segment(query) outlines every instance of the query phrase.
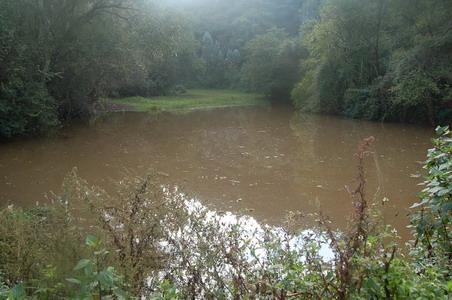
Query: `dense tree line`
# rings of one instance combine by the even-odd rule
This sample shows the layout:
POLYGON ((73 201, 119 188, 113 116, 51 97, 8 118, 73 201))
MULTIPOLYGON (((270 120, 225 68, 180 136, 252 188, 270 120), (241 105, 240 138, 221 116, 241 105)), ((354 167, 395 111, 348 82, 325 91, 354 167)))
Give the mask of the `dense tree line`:
POLYGON ((341 113, 351 117, 381 120, 417 121, 435 123, 451 119, 452 85, 452 1, 407 0, 385 1, 330 0, 326 2, 321 11, 319 20, 303 28, 302 45, 307 49, 308 55, 303 59, 301 69, 301 80, 293 91, 293 98, 297 106, 307 110, 334 113, 341 113))
POLYGON ((452 72, 452 2, 448 0, 280 0, 242 0, 222 1, 192 0, 140 1, 122 0, 0 0, 0 137, 39 133, 73 118, 90 115, 100 97, 162 95, 170 93, 180 84, 190 87, 217 88, 235 88, 261 93, 277 101, 292 101, 297 108, 305 111, 340 114, 355 118, 433 123, 450 122, 452 114, 451 96, 452 72))
MULTIPOLYGON (((297 46, 296 39, 300 26, 318 14, 318 9, 320 5, 317 0, 283 0, 279 1, 265 0, 253 0, 213 1, 199 0, 189 2, 182 8, 193 22, 193 28, 196 38, 200 44, 199 58, 200 66, 197 78, 198 85, 210 88, 239 88, 263 93, 270 97, 288 100, 291 89, 295 81, 293 69, 298 64, 299 52, 294 50, 297 46), (269 59, 264 66, 259 66, 261 60, 269 59), (284 75, 286 66, 290 68, 289 73, 284 75), (267 82, 272 79, 276 82, 267 82), (289 65, 288 59, 292 60, 289 65)), ((176 7, 181 7, 181 1, 173 1, 176 7)))
POLYGON ((203 85, 210 87, 240 87, 244 89, 263 93, 274 99, 282 101, 291 98, 296 107, 306 111, 338 114, 364 119, 431 123, 450 122, 452 115, 451 95, 452 67, 452 2, 448 0, 400 0, 392 1, 329 0, 269 1, 263 0, 222 2, 212 1, 200 1, 191 2, 195 18, 200 23, 193 27, 203 49, 199 56, 205 66, 203 85))

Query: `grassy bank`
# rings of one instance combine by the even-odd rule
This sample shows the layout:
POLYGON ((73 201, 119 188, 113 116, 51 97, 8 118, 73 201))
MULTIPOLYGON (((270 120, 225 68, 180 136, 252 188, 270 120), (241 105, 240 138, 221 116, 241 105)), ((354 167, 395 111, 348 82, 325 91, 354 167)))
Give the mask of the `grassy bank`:
POLYGON ((209 109, 226 107, 247 106, 260 106, 270 104, 261 95, 230 90, 210 90, 195 89, 189 90, 185 94, 173 96, 162 96, 146 98, 142 97, 131 97, 115 99, 111 99, 111 103, 122 106, 127 110, 144 112, 147 111, 188 111, 198 109, 209 109))

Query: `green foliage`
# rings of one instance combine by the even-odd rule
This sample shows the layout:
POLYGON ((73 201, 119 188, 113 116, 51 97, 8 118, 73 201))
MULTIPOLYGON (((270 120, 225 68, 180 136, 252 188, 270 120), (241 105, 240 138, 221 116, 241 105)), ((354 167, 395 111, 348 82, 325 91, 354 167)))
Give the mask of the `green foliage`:
POLYGON ((150 298, 150 300, 170 300, 179 299, 182 297, 181 296, 174 285, 170 280, 163 280, 157 288, 157 291, 152 294, 150 298))
POLYGON ((291 99, 297 108, 308 111, 342 114, 356 118, 413 122, 449 123, 452 117, 451 98, 452 94, 451 67, 450 1, 412 0, 283 0, 279 1, 257 0, 210 1, 200 0, 183 2, 169 0, 165 2, 118 0, 40 0, 2 0, 0 4, 0 138, 38 134, 49 130, 70 119, 95 114, 97 102, 102 98, 147 97, 170 95, 177 85, 183 84, 189 87, 246 89, 279 100, 291 99))
POLYGON ((409 118, 420 118, 422 121, 434 124, 438 122, 447 122, 446 111, 450 114, 451 92, 452 81, 450 77, 452 72, 450 52, 452 51, 452 36, 450 33, 442 35, 430 37, 424 37, 416 46, 393 57, 393 71, 394 81, 391 91, 393 94, 392 100, 395 107, 400 107, 401 111, 411 113, 404 118, 413 121, 409 118), (443 115, 439 114, 444 110, 443 115))
MULTIPOLYGON (((103 248, 101 242, 94 236, 88 235, 85 242, 91 253, 91 258, 87 259, 81 259, 69 274, 77 277, 67 278, 64 283, 59 281, 55 287, 47 286, 48 282, 39 282, 37 278, 35 281, 42 287, 27 286, 23 283, 19 283, 10 288, 6 285, 0 286, 0 299, 13 300, 36 299, 59 299, 64 296, 67 299, 130 299, 126 291, 122 288, 126 287, 121 276, 118 276, 114 268, 109 266, 102 270, 105 257, 109 255, 109 252, 103 248), (28 289, 33 294, 27 294, 28 289), (78 272, 82 274, 77 276, 78 272)), ((63 280, 60 276, 56 280, 63 280)), ((43 281, 45 279, 38 279, 43 281)))
POLYGON ((388 1, 328 0, 322 7, 319 19, 304 26, 301 32, 301 44, 308 52, 308 56, 302 59, 301 68, 301 80, 292 92, 292 98, 296 106, 302 110, 342 114, 352 117, 376 120, 392 120, 412 122, 447 123, 451 120, 450 98, 451 94, 451 36, 447 26, 452 6, 449 1, 438 1, 406 0, 388 1))
POLYGON ((56 107, 54 99, 48 95, 47 91, 43 83, 28 81, 24 78, 12 78, 12 75, 8 81, 3 83, 0 87, 0 138, 4 137, 8 138, 13 136, 22 135, 38 134, 49 130, 55 127, 59 124, 56 111, 56 107))
POLYGON ((4 290, 0 290, 0 299, 15 300, 23 300, 27 299, 25 288, 22 284, 17 284, 17 285, 10 289, 6 288, 4 290))
POLYGON ((57 0, 41 1, 28 0, 24 1, 6 0, 0 2, 0 137, 10 137, 19 135, 40 133, 58 125, 59 121, 86 116, 93 113, 93 106, 100 97, 120 94, 149 96, 166 94, 176 84, 192 76, 195 47, 194 38, 183 20, 174 11, 170 14, 149 2, 121 0, 80 0, 61 1, 57 0))
POLYGON ((85 243, 90 249, 93 255, 88 259, 81 259, 74 268, 74 272, 81 273, 80 275, 75 278, 67 278, 66 281, 75 286, 74 296, 70 299, 86 299, 90 298, 97 299, 129 299, 126 293, 122 288, 123 284, 123 278, 118 275, 113 267, 109 267, 103 268, 105 257, 111 253, 104 248, 103 248, 100 240, 94 236, 88 234, 85 243))
POLYGON ((27 287, 27 295, 32 295, 40 299, 46 299, 52 295, 56 297, 64 293, 65 285, 61 283, 61 278, 72 272, 72 266, 83 253, 81 246, 81 232, 75 227, 66 211, 66 206, 56 202, 52 207, 39 207, 26 211, 11 207, 2 209, 0 213, 0 267, 1 281, 14 290, 20 288, 20 286, 27 287))
POLYGON ((395 119, 399 116, 399 111, 391 102, 386 87, 386 83, 382 80, 366 88, 358 89, 348 89, 344 94, 343 112, 347 117, 371 120, 391 120, 395 119))
POLYGON ((20 281, 28 281, 45 274, 41 273, 46 269, 49 269, 52 263, 63 259, 62 255, 68 255, 66 259, 76 254, 71 252, 78 248, 73 248, 78 240, 77 235, 69 225, 63 209, 64 208, 38 208, 25 212, 11 208, 1 210, 0 243, 1 250, 0 255, 0 271, 6 275, 2 278, 7 283, 16 283, 20 281), (51 258, 47 256, 47 251, 51 249, 57 251, 66 252, 51 258), (75 243, 67 248, 63 246, 64 242, 75 243))
POLYGON ((420 202, 413 205, 412 208, 417 208, 417 212, 412 217, 412 225, 415 230, 414 234, 416 238, 416 246, 414 250, 419 252, 417 255, 426 259, 426 265, 432 264, 444 271, 444 275, 450 279, 452 248, 451 218, 452 204, 452 138, 451 133, 448 127, 438 127, 436 130, 438 135, 437 139, 433 140, 434 147, 428 151, 427 160, 424 168, 428 170, 428 175, 424 183, 425 187, 420 196, 420 202))
MULTIPOLYGON (((169 1, 172 7, 185 11, 192 22, 196 39, 199 43, 198 56, 198 71, 196 75, 197 86, 208 88, 236 88, 241 87, 241 71, 243 64, 247 61, 245 55, 247 43, 275 27, 280 28, 286 32, 292 37, 296 36, 300 25, 315 16, 318 10, 318 1, 279 0, 281 1, 255 0, 209 1, 204 0, 186 1, 174 1, 169 1)), ((287 96, 290 91, 291 87, 289 84, 284 92, 287 96)), ((283 60, 281 67, 287 66, 283 60)), ((293 61, 291 67, 297 63, 293 61)), ((247 84, 246 88, 251 89, 247 84)))
POLYGON ((121 45, 126 48, 130 43, 132 46, 131 53, 124 54, 132 54, 137 57, 132 60, 129 72, 125 74, 123 83, 119 83, 119 88, 115 91, 120 96, 144 96, 142 97, 167 95, 175 85, 182 83, 190 82, 197 67, 195 53, 197 45, 187 21, 178 14, 173 11, 168 12, 163 10, 159 10, 158 7, 150 6, 152 7, 143 7, 149 14, 143 14, 132 23, 130 29, 123 34, 127 39, 126 44, 121 45))
POLYGON ((385 21, 386 1, 331 0, 326 2, 322 8, 319 20, 304 26, 302 38, 302 44, 307 50, 310 56, 302 62, 302 75, 308 77, 311 83, 302 81, 293 93, 293 98, 297 106, 309 110, 332 113, 340 113, 342 110, 344 94, 348 88, 363 88, 384 72, 384 66, 382 62, 382 57, 386 52, 386 42, 385 21), (311 95, 306 99, 305 95, 311 95))
POLYGON ((297 79, 298 71, 297 65, 293 63, 298 61, 299 54, 296 44, 283 29, 273 28, 266 33, 258 36, 246 44, 246 61, 242 70, 242 77, 243 85, 249 90, 262 93, 268 97, 273 99, 280 98, 279 101, 284 101, 288 99, 289 93, 297 79))
POLYGON ((45 85, 45 75, 37 68, 33 68, 36 51, 36 49, 30 49, 28 45, 20 39, 20 33, 12 22, 9 22, 10 4, 8 1, 3 1, 0 5, 0 138, 6 138, 18 135, 35 134, 49 129, 58 125, 55 100, 49 95, 45 85))

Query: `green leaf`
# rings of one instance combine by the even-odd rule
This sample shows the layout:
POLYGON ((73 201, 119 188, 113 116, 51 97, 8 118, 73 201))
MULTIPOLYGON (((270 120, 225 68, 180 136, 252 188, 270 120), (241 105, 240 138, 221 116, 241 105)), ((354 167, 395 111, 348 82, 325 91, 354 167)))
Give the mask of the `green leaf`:
POLYGON ((444 135, 448 130, 449 129, 448 126, 442 126, 444 127, 438 126, 435 130, 437 135, 444 135))
POLYGON ((452 202, 448 202, 444 204, 443 204, 441 208, 444 212, 450 212, 448 211, 452 210, 452 202))
POLYGON ((367 283, 366 281, 366 286, 371 290, 376 293, 377 293, 379 289, 379 285, 371 278, 368 278, 367 283))
POLYGON ((113 291, 114 295, 120 300, 122 299, 126 299, 127 297, 127 293, 123 290, 119 288, 115 288, 113 291))
POLYGON ((93 247, 93 248, 98 246, 100 243, 99 239, 96 237, 92 235, 88 235, 86 238, 85 242, 89 247, 93 247))
POLYGON ((436 187, 429 189, 429 192, 433 194, 437 193, 438 192, 444 188, 440 186, 436 186, 436 187))
POLYGON ((426 203, 419 202, 421 203, 415 203, 411 206, 408 208, 413 209, 419 207, 425 204, 426 203))
POLYGON ((67 278, 66 281, 67 281, 74 284, 79 285, 81 284, 81 281, 77 279, 73 278, 67 278))
POLYGON ((91 260, 87 259, 81 259, 74 268, 75 271, 83 269, 90 265, 92 263, 91 260))
POLYGON ((99 251, 95 251, 94 254, 96 256, 104 256, 110 253, 108 250, 104 249, 103 249, 99 251))
POLYGON ((18 284, 13 288, 11 289, 9 293, 8 300, 19 300, 26 299, 26 292, 24 287, 23 284, 18 284))
POLYGON ((101 284, 102 286, 110 288, 113 287, 114 281, 113 269, 107 269, 106 271, 102 271, 97 275, 97 279, 101 284))

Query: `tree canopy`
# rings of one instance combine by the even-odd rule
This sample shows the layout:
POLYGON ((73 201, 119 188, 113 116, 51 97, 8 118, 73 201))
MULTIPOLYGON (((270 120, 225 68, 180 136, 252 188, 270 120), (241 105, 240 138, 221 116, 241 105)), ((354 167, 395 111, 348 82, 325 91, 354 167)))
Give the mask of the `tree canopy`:
POLYGON ((452 115, 452 71, 451 2, 447 0, 285 0, 281 1, 259 0, 208 1, 200 0, 133 1, 129 0, 1 0, 0 6, 0 136, 5 137, 43 132, 71 119, 91 115, 101 97, 167 95, 180 85, 202 88, 231 88, 262 93, 276 101, 292 101, 296 108, 307 111, 329 113, 364 119, 432 123, 450 122, 452 115))

